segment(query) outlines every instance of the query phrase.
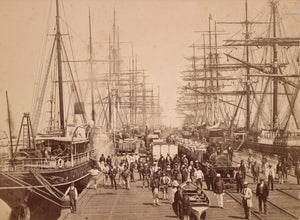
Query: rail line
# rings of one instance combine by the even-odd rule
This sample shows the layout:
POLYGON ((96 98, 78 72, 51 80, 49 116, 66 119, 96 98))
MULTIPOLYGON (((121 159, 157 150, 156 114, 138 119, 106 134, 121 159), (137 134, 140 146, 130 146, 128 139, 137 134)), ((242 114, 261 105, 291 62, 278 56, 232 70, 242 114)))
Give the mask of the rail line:
MULTIPOLYGON (((230 197, 240 204, 242 206, 243 206, 242 202, 234 195, 230 192, 226 190, 225 193, 230 197)), ((255 216, 257 219, 262 220, 263 220, 263 218, 257 214, 254 210, 250 209, 251 216, 255 216)))
MULTIPOLYGON (((268 203, 272 206, 277 210, 279 210, 279 212, 275 213, 273 211, 268 213, 272 213, 272 215, 277 215, 275 216, 278 219, 279 216, 278 215, 282 215, 284 212, 284 214, 289 216, 288 220, 289 219, 295 219, 299 220, 299 217, 287 210, 277 205, 276 204, 269 200, 267 200, 267 204, 268 203)), ((232 198, 240 204, 242 205, 242 204, 241 200, 237 198, 234 194, 228 191, 226 191, 226 194, 232 198)), ((250 209, 251 215, 256 217, 256 218, 261 220, 265 219, 264 217, 260 215, 255 211, 252 209, 250 209)), ((267 218, 273 217, 273 216, 268 215, 267 218)), ((288 219, 285 217, 281 219, 288 219)))
MULTIPOLYGON (((281 207, 277 205, 269 199, 268 198, 267 203, 268 203, 274 207, 285 213, 294 219, 300 220, 298 219, 300 219, 300 215, 299 217, 286 209, 281 207)), ((290 197, 299 201, 300 199, 284 191, 282 190, 284 189, 277 189, 277 191, 282 193, 290 197)), ((253 178, 253 176, 247 173, 246 172, 246 176, 251 177, 249 178, 253 178)), ((257 191, 253 190, 253 193, 256 194, 256 192, 257 191)), ((237 163, 239 162, 233 161, 231 162, 237 163)))
POLYGON ((287 210, 277 205, 273 202, 269 200, 266 201, 276 208, 287 214, 293 218, 299 220, 299 217, 287 210))
MULTIPOLYGON (((284 208, 281 207, 277 205, 269 199, 267 199, 267 203, 271 204, 274 207, 278 209, 287 214, 295 219, 299 220, 300 218, 300 217, 297 216, 284 208)), ((285 194, 294 199, 297 199, 299 202, 299 198, 295 197, 290 194, 285 192, 280 189, 276 190, 278 191, 285 194)), ((246 174, 247 176, 251 177, 253 177, 248 174, 246 174)), ((253 193, 256 194, 256 191, 253 190, 253 193)))
POLYGON ((278 191, 289 196, 290 197, 299 201, 300 201, 300 198, 296 197, 297 196, 291 195, 291 194, 286 192, 286 191, 283 190, 285 189, 275 189, 278 191))

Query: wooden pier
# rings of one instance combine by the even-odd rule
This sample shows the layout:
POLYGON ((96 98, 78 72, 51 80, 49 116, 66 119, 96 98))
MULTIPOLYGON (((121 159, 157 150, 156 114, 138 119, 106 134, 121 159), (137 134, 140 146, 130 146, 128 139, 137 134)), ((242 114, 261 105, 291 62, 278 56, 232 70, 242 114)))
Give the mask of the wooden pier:
MULTIPOLYGON (((137 180, 139 174, 135 171, 135 178, 137 181, 130 184, 130 190, 126 190, 124 186, 118 186, 117 190, 112 189, 108 180, 109 185, 103 186, 103 174, 99 174, 98 183, 99 185, 97 189, 85 189, 80 195, 78 201, 76 214, 71 213, 69 209, 63 211, 60 220, 86 219, 93 220, 119 220, 144 219, 148 220, 161 219, 178 219, 172 209, 170 201, 164 200, 160 200, 160 206, 153 206, 153 202, 151 189, 142 187, 142 181, 137 180)), ((300 186, 296 184, 296 179, 292 176, 288 176, 288 182, 282 185, 275 183, 274 191, 270 191, 268 206, 269 210, 267 215, 258 213, 258 201, 253 191, 253 198, 252 219, 300 219, 300 213, 297 208, 300 198, 300 186)), ((205 190, 211 201, 211 206, 206 212, 207 214, 206 219, 220 220, 227 219, 244 219, 244 211, 241 203, 241 197, 235 190, 231 190, 224 194, 224 209, 218 208, 216 198, 213 192, 205 190)), ((247 181, 254 192, 256 186, 252 180, 251 175, 247 174, 247 181)), ((243 155, 235 155, 234 160, 240 159, 243 155)), ((160 191, 160 198, 162 198, 162 194, 160 191)), ((206 186, 204 182, 204 190, 206 186)), ((117 183, 119 182, 117 178, 117 183)))
POLYGON ((142 181, 136 181, 135 183, 131 183, 131 187, 129 191, 122 187, 115 190, 108 186, 101 186, 96 189, 87 189, 82 192, 83 195, 80 195, 76 214, 70 213, 69 210, 64 211, 60 219, 68 220, 79 219, 112 220, 147 219, 151 220, 158 219, 176 219, 176 215, 173 211, 169 201, 165 201, 161 200, 159 206, 153 206, 153 202, 151 189, 142 187, 142 181))
MULTIPOLYGON (((156 220, 164 219, 168 220, 177 219, 170 202, 166 200, 160 200, 160 206, 153 206, 153 202, 151 189, 142 187, 142 181, 136 181, 135 183, 131 183, 131 187, 129 191, 122 187, 115 190, 108 186, 100 186, 96 189, 85 189, 79 197, 76 214, 71 213, 70 210, 64 210, 59 220, 89 219, 90 220, 126 220, 137 219, 156 220)), ((211 206, 207 211, 207 219, 213 219, 217 220, 242 218, 244 216, 242 207, 228 196, 224 196, 224 209, 218 208, 216 199, 212 191, 206 191, 211 199, 211 206)), ((160 191, 160 198, 162 197, 162 193, 160 191)), ((98 179, 102 179, 101 175, 98 179)))

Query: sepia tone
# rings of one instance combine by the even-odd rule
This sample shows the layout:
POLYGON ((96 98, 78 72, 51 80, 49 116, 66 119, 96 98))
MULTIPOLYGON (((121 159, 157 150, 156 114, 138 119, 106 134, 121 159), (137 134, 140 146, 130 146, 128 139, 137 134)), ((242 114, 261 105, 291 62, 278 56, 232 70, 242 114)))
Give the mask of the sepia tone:
MULTIPOLYGON (((246 190, 235 193, 237 181, 241 181, 241 189, 250 188, 253 205, 247 210, 252 219, 299 219, 300 135, 300 113, 299 109, 300 67, 300 0, 80 0, 0 0, 0 154, 1 158, 0 171, 0 209, 4 219, 20 219, 20 210, 30 209, 30 219, 227 219, 244 218, 246 190), (180 157, 179 170, 184 163, 196 171, 198 166, 204 171, 200 189, 195 175, 189 173, 186 181, 178 181, 173 175, 168 186, 170 198, 166 199, 161 182, 158 193, 159 206, 155 205, 155 188, 152 184, 157 176, 152 167, 159 167, 160 183, 168 167, 160 167, 162 157, 171 155, 172 159, 180 157), (190 195, 189 215, 177 212, 170 193, 179 183, 183 196, 190 195), (130 172, 136 180, 122 182, 121 171, 117 175, 118 190, 110 188, 111 172, 122 163, 135 166, 130 172), (262 176, 270 191, 267 200, 268 213, 263 213, 258 202, 260 187, 259 183, 262 176), (151 190, 146 187, 138 169, 139 163, 151 165, 151 190), (65 192, 73 182, 79 193, 75 213, 65 192), (101 154, 112 159, 110 172, 99 161, 101 154), (206 181, 207 175, 204 170, 214 169, 215 177, 211 184, 212 192, 206 181), (215 183, 216 179, 224 181, 224 192, 216 192, 215 183), (244 162, 247 169, 244 178, 237 180, 237 176, 244 162), (274 191, 268 183, 271 167, 274 171, 274 191), (278 173, 280 163, 286 164, 286 177, 278 173), (255 174, 254 160, 261 169, 255 174), (220 194, 224 197, 224 206, 219 204, 220 194), (182 162, 186 156, 188 164, 182 162), (10 201, 16 194, 17 200, 10 201), (13 196, 7 196, 15 189, 13 196)), ((175 169, 172 161, 169 169, 175 169)))

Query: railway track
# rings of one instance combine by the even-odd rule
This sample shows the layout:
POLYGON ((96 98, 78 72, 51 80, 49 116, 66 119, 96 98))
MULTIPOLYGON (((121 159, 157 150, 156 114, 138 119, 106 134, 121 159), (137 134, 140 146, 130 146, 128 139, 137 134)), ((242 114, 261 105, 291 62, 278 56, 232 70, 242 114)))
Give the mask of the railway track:
POLYGON ((283 189, 275 189, 278 191, 286 195, 287 195, 292 198, 296 200, 300 201, 299 195, 300 197, 299 193, 300 194, 299 192, 298 195, 298 196, 293 195, 285 191, 287 190, 283 189))
MULTIPOLYGON (((252 201, 253 199, 253 208, 250 209, 252 217, 253 220, 253 218, 262 220, 267 219, 282 219, 286 220, 293 219, 300 219, 300 215, 293 213, 289 210, 278 205, 274 202, 269 200, 267 200, 268 210, 267 214, 262 214, 257 211, 255 207, 258 207, 258 201, 253 196, 252 201)), ((236 201, 240 204, 242 205, 242 199, 239 198, 238 193, 234 193, 229 191, 226 191, 226 194, 236 201)), ((295 203, 295 206, 292 207, 295 208, 297 207, 297 203, 295 203)), ((286 201, 287 206, 290 206, 288 202, 286 201)), ((254 191, 253 195, 256 193, 254 191)))
MULTIPOLYGON (((234 200, 242 206, 243 206, 241 199, 237 198, 239 197, 233 194, 233 193, 229 191, 225 191, 225 192, 228 196, 234 200)), ((262 220, 264 219, 256 213, 256 212, 251 209, 250 210, 251 215, 250 213, 251 217, 251 219, 255 219, 253 218, 257 219, 262 220)))
POLYGON ((270 198, 267 200, 268 203, 285 213, 291 217, 295 219, 300 219, 299 200, 299 198, 293 196, 287 193, 282 193, 282 191, 277 190, 272 194, 272 198, 268 197, 270 198))
MULTIPOLYGON (((274 215, 274 219, 280 219, 279 217, 281 217, 282 213, 286 214, 281 219, 300 219, 299 200, 300 200, 299 195, 293 195, 287 192, 286 192, 284 188, 280 188, 282 189, 276 189, 273 191, 269 191, 272 192, 271 198, 269 195, 267 202, 268 205, 269 203, 269 207, 272 207, 271 211, 267 211, 273 215, 274 215)), ((255 189, 254 190, 255 185, 251 187, 253 191, 253 195, 256 194, 255 189)), ((253 176, 247 173, 246 174, 249 178, 253 178, 253 176)), ((233 161, 233 162, 238 163, 237 161, 233 161)), ((269 214, 268 217, 270 216, 269 214)))

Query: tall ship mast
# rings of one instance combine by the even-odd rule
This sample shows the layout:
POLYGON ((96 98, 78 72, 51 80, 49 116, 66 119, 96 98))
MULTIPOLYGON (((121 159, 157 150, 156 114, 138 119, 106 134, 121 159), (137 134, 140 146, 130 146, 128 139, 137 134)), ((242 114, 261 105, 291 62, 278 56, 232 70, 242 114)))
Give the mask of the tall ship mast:
MULTIPOLYGON (((285 36, 284 23, 280 15, 279 2, 274 0, 269 3, 269 16, 265 22, 253 22, 248 20, 248 4, 245 0, 245 20, 242 22, 226 22, 233 24, 237 23, 244 24, 245 28, 245 39, 229 39, 225 41, 225 46, 239 48, 243 48, 245 53, 242 58, 235 54, 238 50, 225 53, 229 59, 243 66, 246 70, 244 74, 246 106, 244 125, 239 125, 246 134, 246 139, 244 146, 263 153, 274 154, 285 157, 289 154, 294 155, 295 162, 300 151, 299 115, 297 115, 298 108, 297 103, 300 83, 299 66, 299 48, 300 38, 296 35, 292 37, 285 36), (256 32, 257 37, 250 35, 255 31, 254 24, 257 30, 264 28, 266 34, 259 34, 256 32), (262 26, 258 29, 257 25, 262 26), (250 31, 250 25, 253 30, 250 31)), ((238 127, 238 121, 234 122, 238 127)), ((241 112, 241 109, 236 110, 241 112)))
POLYGON ((232 38, 227 38, 221 47, 217 45, 219 32, 211 27, 211 16, 209 16, 209 30, 201 32, 203 36, 202 45, 193 44, 193 55, 190 59, 192 68, 183 72, 182 77, 186 83, 181 90, 182 97, 178 100, 177 109, 185 115, 187 124, 192 126, 196 133, 205 125, 212 126, 221 122, 227 137, 239 135, 243 137, 237 145, 251 148, 264 153, 276 153, 283 157, 287 154, 299 155, 300 140, 299 135, 299 116, 297 112, 298 107, 297 103, 299 88, 299 47, 300 39, 296 33, 293 37, 284 36, 284 21, 280 18, 279 1, 269 1, 269 16, 260 16, 258 21, 250 21, 248 11, 249 5, 245 0, 245 18, 240 22, 232 21, 228 22, 220 21, 214 23, 225 30, 228 25, 243 25, 243 37, 234 33, 232 38), (202 49, 203 53, 198 54, 196 49, 202 49), (206 122, 200 119, 205 118, 206 122))
POLYGON ((194 44, 191 46, 193 50, 193 56, 186 58, 192 62, 191 68, 182 72, 182 78, 186 83, 181 89, 181 96, 177 103, 177 109, 181 113, 185 114, 187 119, 186 123, 190 125, 190 130, 199 138, 208 138, 207 131, 213 129, 220 133, 224 132, 232 127, 232 120, 235 116, 234 111, 238 105, 233 98, 244 93, 245 92, 235 87, 234 82, 240 79, 236 76, 232 75, 232 72, 241 68, 241 66, 233 63, 224 63, 223 47, 218 44, 218 37, 227 33, 217 30, 216 20, 214 23, 211 15, 208 16, 208 31, 200 31, 202 42, 201 44, 194 44))
POLYGON ((107 131, 114 133, 122 133, 126 136, 132 136, 133 133, 138 130, 145 129, 146 125, 153 127, 160 123, 161 119, 158 119, 160 106, 159 108, 159 92, 154 90, 152 85, 147 80, 148 76, 145 70, 139 67, 138 58, 134 51, 133 45, 126 42, 120 41, 119 27, 116 22, 116 13, 114 10, 113 17, 112 31, 109 36, 107 60, 102 60, 108 64, 108 68, 103 66, 103 71, 96 76, 96 86, 101 92, 101 98, 95 103, 96 105, 100 104, 101 106, 99 116, 96 121, 101 121, 106 123, 107 131), (124 47, 129 44, 130 46, 130 53, 128 53, 129 50, 124 47))
POLYGON ((68 48, 63 36, 69 34, 61 33, 68 29, 62 29, 60 21, 61 19, 60 11, 61 7, 58 0, 56 0, 55 9, 55 33, 50 35, 52 39, 49 56, 45 58, 46 64, 42 66, 38 81, 40 83, 36 91, 36 95, 33 107, 33 119, 31 124, 31 118, 29 113, 24 113, 18 135, 17 142, 11 149, 11 156, 7 159, 1 160, 0 173, 0 198, 8 204, 12 209, 14 214, 18 216, 24 203, 30 208, 32 219, 57 219, 60 215, 61 209, 69 207, 69 201, 65 201, 63 198, 64 193, 71 183, 74 183, 79 193, 85 188, 89 180, 90 176, 88 172, 94 164, 93 157, 93 147, 90 143, 91 133, 91 127, 87 123, 84 105, 81 99, 82 95, 78 84, 78 80, 75 76, 73 67, 69 61, 68 48), (44 210, 52 210, 50 213, 44 210))

